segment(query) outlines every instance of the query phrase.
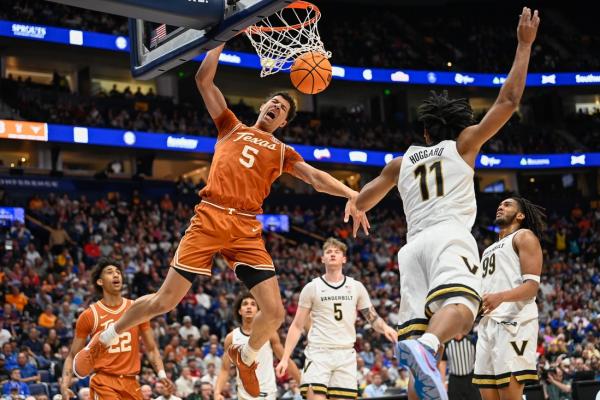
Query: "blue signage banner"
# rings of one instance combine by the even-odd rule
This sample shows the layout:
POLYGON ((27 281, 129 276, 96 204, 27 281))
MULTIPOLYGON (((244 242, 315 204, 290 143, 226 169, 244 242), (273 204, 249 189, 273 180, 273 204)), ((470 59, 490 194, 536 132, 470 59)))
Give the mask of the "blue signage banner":
POLYGON ((25 220, 25 215, 24 208, 16 207, 0 207, 0 226, 7 227, 12 226, 15 221, 18 221, 24 224, 25 220))
MULTIPOLYGON (((44 127, 44 135, 36 135, 36 140, 42 141, 89 145, 120 147, 124 148, 179 151, 212 154, 217 140, 213 137, 195 136, 175 133, 171 134, 63 125, 24 121, 0 120, 0 138, 15 140, 29 140, 35 132, 41 132, 40 126, 44 127), (13 135, 13 129, 20 129, 20 135, 13 135)), ((525 155, 509 154, 483 154, 478 157, 475 167, 483 169, 540 169, 551 168, 600 167, 600 153, 567 153, 565 154, 529 154, 525 155)), ((403 153, 357 149, 301 145, 292 145, 306 161, 373 166, 383 166, 403 153)))
POLYGON ((261 222, 264 231, 271 232, 289 232, 289 216, 284 214, 261 214, 257 215, 257 219, 261 222))
MULTIPOLYGON (((397 69, 388 69, 364 67, 353 67, 333 65, 332 70, 333 79, 363 82, 372 82, 396 84, 413 85, 467 86, 476 87, 500 87, 508 75, 500 74, 397 69)), ((129 41, 127 37, 19 22, 0 20, 0 36, 22 39, 34 40, 115 51, 129 52, 129 41)), ((600 71, 588 72, 549 73, 530 73, 527 77, 527 86, 531 87, 550 86, 600 86, 600 71)), ((259 57, 255 54, 225 50, 219 59, 222 64, 254 69, 261 69, 259 57)), ((202 55, 194 59, 199 62, 203 59, 202 55)))
MULTIPOLYGON (((80 144, 148 149, 205 153, 212 154, 217 139, 210 137, 130 131, 111 129, 48 124, 48 141, 80 144)), ((600 167, 600 153, 592 153, 568 154, 535 154, 521 155, 499 154, 481 154, 476 161, 476 167, 480 169, 534 169, 584 167, 600 167)), ((293 145, 294 149, 300 153, 306 161, 373 166, 383 166, 402 153, 355 149, 300 145, 293 145)))

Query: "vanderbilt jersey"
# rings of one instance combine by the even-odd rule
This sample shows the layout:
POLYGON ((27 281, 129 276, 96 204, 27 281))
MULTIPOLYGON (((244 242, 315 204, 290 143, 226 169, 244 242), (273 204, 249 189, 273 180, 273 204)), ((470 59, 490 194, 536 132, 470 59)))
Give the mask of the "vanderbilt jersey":
POLYGON ((341 283, 334 285, 328 282, 322 277, 315 278, 302 289, 299 301, 299 306, 310 309, 311 313, 312 325, 308 334, 308 345, 334 348, 346 348, 353 347, 356 340, 355 324, 357 315, 357 309, 363 309, 371 307, 371 301, 364 285, 350 277, 345 276, 341 283))
POLYGON ((403 156, 398 184, 398 189, 402 199, 408 227, 407 240, 427 228, 440 222, 454 221, 470 230, 475 220, 476 214, 476 204, 473 177, 475 172, 462 158, 457 150, 455 141, 445 140, 434 146, 411 146, 403 156))
MULTIPOLYGON (((519 257, 514 248, 513 244, 513 240, 519 229, 485 249, 482 258, 483 293, 494 293, 514 289, 522 284, 523 280, 519 257)), ((501 323, 510 323, 514 322, 521 323, 538 318, 538 309, 534 297, 528 300, 515 302, 504 302, 489 314, 489 317, 501 323)))
MULTIPOLYGON (((273 365, 273 351, 269 340, 259 350, 256 361, 258 365, 256 373, 259 383, 261 393, 259 397, 266 397, 271 394, 275 394, 277 391, 275 376, 273 365)), ((249 336, 242 332, 240 328, 233 329, 232 345, 243 345, 248 342, 249 336)), ((244 399, 253 399, 244 389, 243 385, 239 377, 239 372, 237 372, 237 387, 239 398, 244 399)))

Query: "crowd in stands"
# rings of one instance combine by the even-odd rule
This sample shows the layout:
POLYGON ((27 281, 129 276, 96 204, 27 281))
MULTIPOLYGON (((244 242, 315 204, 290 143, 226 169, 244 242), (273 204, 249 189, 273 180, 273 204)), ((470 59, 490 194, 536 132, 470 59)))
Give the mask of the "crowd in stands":
MULTIPOLYGON (((25 206, 30 217, 26 223, 0 228, 0 299, 4 305, 0 312, 0 379, 4 391, 31 389, 42 393, 35 398, 43 400, 46 386, 51 396, 56 391, 77 315, 95 299, 90 288, 90 269, 100 257, 111 257, 124 266, 127 296, 133 298, 158 289, 168 269, 169 262, 193 211, 192 204, 178 201, 168 195, 156 200, 145 199, 135 190, 127 199, 114 192, 97 199, 64 195, 32 196, 25 206)), ((548 370, 558 370, 543 382, 551 394, 583 373, 600 379, 600 210, 576 205, 568 215, 550 211, 548 228, 542 241, 545 255, 544 270, 538 298, 540 313, 540 330, 538 348, 540 375, 545 377, 548 370), (559 387, 552 379, 562 380, 564 385, 559 387)), ((399 324, 399 278, 394 256, 405 242, 406 222, 395 201, 375 210, 370 214, 371 236, 352 239, 349 226, 341 222, 343 204, 327 204, 320 207, 296 205, 287 198, 286 203, 269 203, 265 212, 289 214, 291 226, 303 229, 283 235, 265 232, 265 241, 276 265, 286 312, 285 322, 280 332, 283 338, 298 306, 299 290, 312 278, 322 273, 319 236, 336 236, 349 245, 346 273, 360 280, 367 286, 379 314, 391 324, 399 324)), ((176 384, 176 396, 185 399, 209 399, 220 367, 224 336, 234 326, 231 305, 241 286, 233 273, 218 256, 214 262, 212 280, 198 279, 176 310, 152 321, 151 325, 163 353, 167 374, 176 384)), ((363 396, 384 392, 386 388, 405 389, 408 383, 407 373, 392 356, 392 348, 359 317, 357 326, 358 384, 363 396)), ((164 386, 158 382, 148 360, 144 357, 140 374, 144 399, 167 398, 164 386)), ((299 400, 298 383, 286 377, 278 380, 281 397, 299 400)), ((485 228, 490 218, 481 217, 474 233, 482 249, 496 239, 485 228)), ((235 399, 235 373, 232 369, 225 399, 235 399)), ((88 381, 82 379, 73 387, 82 399, 86 399, 88 381)), ((299 344, 293 356, 298 365, 303 365, 303 344, 299 344)))
MULTIPOLYGON (((332 4, 320 4, 323 16, 319 26, 322 38, 327 48, 333 52, 335 64, 397 68, 426 69, 447 69, 449 61, 453 70, 492 72, 507 72, 512 62, 516 41, 516 24, 519 6, 492 9, 469 2, 462 4, 429 5, 425 7, 412 7, 393 5, 381 6, 355 4, 351 8, 336 2, 332 4)), ((543 24, 532 53, 531 70, 540 71, 599 70, 600 58, 595 50, 600 44, 600 37, 593 27, 595 21, 583 13, 575 13, 563 6, 559 7, 546 6, 541 9, 543 24)), ((57 4, 24 0, 4 1, 0 6, 0 18, 16 21, 44 24, 123 35, 127 35, 128 26, 125 18, 57 4)), ((242 37, 232 39, 230 45, 234 50, 253 51, 248 40, 242 37)))
MULTIPOLYGON (((21 119, 71 125, 208 136, 216 136, 214 124, 206 110, 197 104, 183 103, 177 104, 170 98, 159 96, 152 92, 142 93, 139 86, 135 91, 128 87, 123 90, 100 91, 97 95, 88 97, 70 93, 59 75, 50 86, 10 77, 0 80, 0 100, 19 111, 21 119)), ((422 141, 422 126, 404 121, 374 122, 366 116, 364 111, 352 112, 339 107, 321 111, 320 115, 301 112, 291 124, 278 132, 277 136, 287 143, 296 144, 396 151, 404 151, 410 144, 422 141)), ((600 110, 596 109, 571 115, 559 122, 549 121, 533 117, 536 123, 526 123, 516 116, 503 128, 500 134, 484 147, 484 153, 543 153, 591 151, 596 147, 600 136, 600 110), (577 139, 574 143, 556 131, 563 130, 577 139)), ((243 122, 251 124, 257 119, 256 111, 242 101, 230 106, 243 122)), ((521 115, 533 115, 532 107, 525 102, 521 107, 521 115)))

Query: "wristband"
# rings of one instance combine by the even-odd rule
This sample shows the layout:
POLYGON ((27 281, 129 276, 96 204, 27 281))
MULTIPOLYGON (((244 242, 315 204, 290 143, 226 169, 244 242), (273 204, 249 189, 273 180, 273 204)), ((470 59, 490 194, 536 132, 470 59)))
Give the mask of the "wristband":
POLYGON ((158 373, 158 378, 161 379, 167 379, 167 376, 165 370, 160 370, 158 373))
POLYGON ((540 281, 540 277, 539 275, 531 274, 524 274, 526 275, 522 275, 522 277, 524 281, 528 280, 532 280, 537 282, 539 285, 540 281))

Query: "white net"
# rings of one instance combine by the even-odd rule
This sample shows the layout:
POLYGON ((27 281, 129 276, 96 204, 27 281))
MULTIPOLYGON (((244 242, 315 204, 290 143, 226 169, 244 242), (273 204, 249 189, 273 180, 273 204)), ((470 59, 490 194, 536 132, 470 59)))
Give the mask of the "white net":
POLYGON ((245 32, 260 58, 262 68, 260 76, 264 77, 278 72, 282 70, 289 70, 294 60, 299 56, 307 52, 318 52, 324 54, 327 58, 331 58, 331 52, 326 51, 319 35, 317 24, 321 15, 317 6, 304 1, 297 1, 261 21, 260 23, 246 28, 245 32))

